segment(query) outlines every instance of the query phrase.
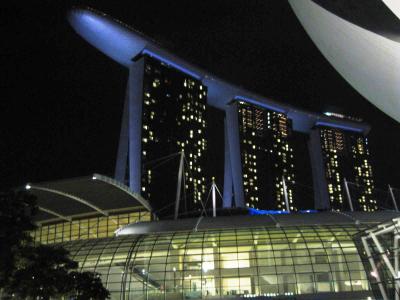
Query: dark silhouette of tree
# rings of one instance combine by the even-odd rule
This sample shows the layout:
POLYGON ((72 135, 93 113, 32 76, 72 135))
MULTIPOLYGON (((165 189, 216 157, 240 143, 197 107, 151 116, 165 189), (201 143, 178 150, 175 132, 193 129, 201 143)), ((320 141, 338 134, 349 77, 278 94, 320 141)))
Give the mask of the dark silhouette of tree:
POLYGON ((68 287, 70 298, 78 300, 95 299, 104 299, 109 298, 110 294, 108 290, 104 288, 100 278, 100 274, 92 272, 71 272, 70 274, 71 282, 69 287, 68 287))
POLYGON ((10 192, 0 194, 0 249, 1 253, 0 278, 0 296, 5 299, 12 297, 34 299, 48 299, 55 296, 67 296, 71 299, 107 299, 111 295, 103 285, 99 274, 91 272, 77 272, 78 263, 69 258, 69 252, 61 246, 53 245, 34 245, 28 231, 36 228, 31 219, 37 211, 36 201, 34 197, 25 192, 10 192))
POLYGON ((26 246, 19 254, 15 268, 12 273, 5 290, 17 295, 22 298, 31 297, 35 299, 48 299, 52 296, 65 294, 68 290, 68 285, 66 284, 70 279, 70 272, 78 267, 77 263, 69 258, 69 252, 63 248, 43 245, 37 246, 26 246))
POLYGON ((32 217, 37 211, 35 197, 24 192, 13 192, 0 193, 0 288, 5 285, 12 272, 15 268, 16 258, 25 246, 29 245, 32 241, 29 231, 33 230, 37 227, 32 223, 32 217))

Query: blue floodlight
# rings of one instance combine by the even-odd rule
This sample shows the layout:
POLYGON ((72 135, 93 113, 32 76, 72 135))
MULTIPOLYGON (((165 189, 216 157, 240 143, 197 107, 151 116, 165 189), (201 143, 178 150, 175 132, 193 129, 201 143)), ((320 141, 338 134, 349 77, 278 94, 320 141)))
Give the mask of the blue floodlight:
POLYGON ((289 214, 289 212, 288 211, 274 210, 260 210, 252 208, 248 208, 249 214, 250 215, 272 215, 285 214, 289 214))
MULTIPOLYGON (((291 212, 279 210, 261 210, 252 208, 248 208, 249 215, 275 215, 288 214, 291 212)), ((307 214, 310 213, 316 213, 319 211, 315 210, 309 209, 307 210, 301 210, 295 213, 307 214)))
POLYGON ((300 210, 299 213, 317 213, 318 211, 317 210, 309 209, 307 210, 300 210))

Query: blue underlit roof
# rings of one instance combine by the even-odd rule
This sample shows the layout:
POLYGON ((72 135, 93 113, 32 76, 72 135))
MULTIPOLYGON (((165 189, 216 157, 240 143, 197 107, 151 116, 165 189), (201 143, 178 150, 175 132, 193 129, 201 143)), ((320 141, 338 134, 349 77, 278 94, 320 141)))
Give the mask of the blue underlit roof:
POLYGON ((246 102, 254 104, 268 109, 271 110, 282 113, 285 113, 285 111, 283 108, 265 103, 249 98, 241 96, 236 96, 235 99, 237 100, 246 102))
POLYGON ((120 64, 128 68, 132 63, 132 59, 138 55, 143 54, 147 54, 184 73, 189 75, 198 80, 201 80, 208 90, 207 103, 210 105, 223 110, 229 102, 235 99, 251 103, 275 111, 287 114, 288 118, 292 120, 294 130, 305 132, 310 131, 315 124, 320 125, 334 127, 346 130, 367 133, 369 130, 369 125, 347 121, 333 120, 323 114, 314 113, 301 110, 281 102, 277 102, 244 89, 229 83, 193 65, 162 48, 154 41, 124 23, 105 14, 89 8, 77 8, 71 10, 68 17, 70 24, 79 35, 96 48, 109 57, 120 64))
POLYGON ((318 126, 323 126, 336 128, 344 130, 357 132, 360 133, 364 131, 360 128, 357 128, 340 124, 327 122, 318 121, 315 125, 318 126))
POLYGON ((146 55, 146 54, 157 59, 158 60, 176 69, 197 79, 197 80, 201 80, 201 76, 179 65, 174 62, 163 57, 149 50, 145 49, 142 52, 142 54, 146 55))

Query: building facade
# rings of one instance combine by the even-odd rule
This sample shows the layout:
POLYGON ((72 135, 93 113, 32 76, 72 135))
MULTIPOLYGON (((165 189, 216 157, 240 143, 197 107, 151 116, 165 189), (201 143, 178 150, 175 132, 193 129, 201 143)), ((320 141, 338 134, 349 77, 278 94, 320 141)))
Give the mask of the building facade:
MULTIPOLYGON (((143 94, 142 132, 142 170, 141 187, 142 195, 154 205, 155 209, 161 209, 170 204, 170 200, 175 198, 179 164, 179 155, 175 155, 174 163, 166 163, 162 167, 163 159, 169 159, 176 154, 183 152, 185 157, 184 172, 183 194, 186 198, 183 202, 181 207, 188 211, 198 210, 202 208, 201 202, 205 201, 206 187, 206 151, 207 147, 206 136, 206 109, 207 89, 200 81, 171 67, 152 57, 146 55, 140 58, 144 61, 143 94)), ((171 211, 169 208, 164 211, 171 211)))
POLYGON ((206 104, 225 112, 225 149, 223 207, 252 207, 262 209, 294 210, 305 207, 296 203, 296 194, 292 185, 296 185, 293 147, 291 143, 291 130, 310 136, 310 153, 316 208, 342 210, 350 209, 369 211, 379 208, 373 197, 373 179, 365 137, 370 128, 367 124, 351 119, 343 119, 303 110, 259 95, 232 84, 178 57, 128 26, 103 13, 90 9, 73 9, 69 15, 70 22, 77 33, 105 54, 129 70, 125 107, 116 166, 115 180, 128 184, 131 190, 148 198, 157 212, 167 206, 165 215, 171 214, 176 192, 178 157, 174 157, 167 163, 160 166, 154 161, 170 158, 183 150, 186 158, 183 187, 181 208, 185 211, 198 210, 205 195, 207 177, 204 172, 206 167, 203 163, 207 144, 204 131, 207 127, 205 118, 206 104), (368 186, 354 197, 354 206, 344 199, 343 187, 339 185, 345 178, 354 186, 368 186), (261 152, 270 150, 265 160, 260 160, 261 152), (246 103, 239 114, 237 101, 246 103), (268 168, 268 173, 259 173, 258 168, 268 168), (98 30, 99 26, 108 29, 108 34, 98 30), (264 131, 256 126, 264 122, 264 131), (256 131, 248 130, 247 126, 255 126, 256 131))
MULTIPOLYGON (((367 300, 374 296, 370 283, 377 284, 367 273, 370 269, 362 260, 362 249, 353 239, 359 231, 369 234, 373 225, 387 235, 380 241, 385 245, 393 245, 393 235, 386 233, 387 228, 380 225, 383 221, 399 217, 399 213, 394 211, 360 212, 348 212, 341 214, 334 212, 295 212, 288 214, 264 215, 240 215, 151 221, 151 210, 139 195, 133 194, 125 187, 99 174, 60 181, 30 184, 28 190, 38 197, 39 213, 33 218, 39 227, 32 234, 35 242, 44 244, 61 245, 69 251, 72 259, 78 262, 78 270, 98 272, 104 285, 111 292, 111 299, 181 300, 186 299, 241 299, 245 298, 268 299, 334 299, 367 300)), ((379 250, 376 254, 377 266, 381 264, 379 256, 386 253, 379 250)), ((391 290, 393 283, 389 278, 385 284, 391 290)), ((395 250, 393 255, 399 256, 395 250)))
POLYGON ((271 224, 263 226, 254 223, 255 217, 246 217, 247 225, 234 229, 217 229, 210 225, 202 225, 208 227, 197 231, 183 229, 178 231, 168 231, 168 226, 177 226, 170 224, 160 224, 165 232, 159 232, 155 229, 145 234, 124 235, 119 237, 77 241, 63 244, 71 253, 73 259, 78 261, 82 271, 93 271, 101 273, 103 282, 110 291, 112 299, 238 299, 246 298, 269 299, 276 297, 280 299, 317 299, 331 299, 340 295, 341 299, 357 300, 366 299, 372 295, 365 271, 352 236, 364 227, 347 224, 308 226, 287 226, 283 225, 279 228, 271 224))
POLYGON ((374 196, 374 183, 367 138, 362 133, 326 126, 317 126, 311 136, 314 141, 311 147, 318 148, 310 151, 314 156, 312 159, 315 166, 320 168, 319 174, 324 176, 318 176, 314 173, 314 179, 317 203, 317 208, 328 208, 340 211, 356 210, 365 211, 374 211, 378 209, 377 201, 374 196))
MULTIPOLYGON (((127 26, 93 10, 75 9, 70 16, 71 22, 78 33, 106 54, 129 69, 129 74, 115 176, 115 180, 99 174, 88 177, 26 185, 26 189, 37 194, 40 213, 34 221, 41 225, 34 234, 34 240, 39 243, 63 245, 78 263, 80 271, 97 271, 113 299, 173 300, 194 299, 322 299, 368 300, 374 296, 370 287, 387 288, 391 295, 399 294, 398 273, 399 252, 393 247, 367 254, 372 269, 362 263, 360 253, 372 247, 378 234, 386 245, 393 245, 393 229, 378 224, 400 216, 396 211, 375 211, 378 207, 373 197, 373 182, 366 137, 368 126, 347 120, 338 120, 292 108, 258 96, 213 77, 161 49, 127 26), (203 217, 150 221, 154 215, 165 217, 171 216, 175 197, 179 192, 177 181, 182 183, 182 212, 201 209, 206 193, 206 105, 208 101, 225 112, 225 158, 224 203, 241 207, 280 210, 256 216, 242 215, 222 217, 203 217), (334 211, 318 212, 297 212, 293 189, 295 183, 293 147, 291 143, 291 129, 310 134, 309 142, 317 208, 334 211), (350 200, 347 205, 341 183, 344 178, 362 190, 353 207, 350 200), (371 270, 386 282, 373 282, 367 273, 371 270), (382 260, 393 277, 382 276, 386 268, 377 269, 382 260), (364 237, 367 247, 362 248, 354 240, 364 237), (355 234, 363 230, 369 236, 355 234), (379 232, 370 231, 374 225, 379 232), (281 213, 290 209, 293 213, 281 213)), ((396 220, 394 242, 398 246, 398 222, 396 220)))
POLYGON ((234 105, 236 106, 238 117, 241 160, 244 193, 246 206, 248 207, 266 210, 274 210, 293 211, 297 209, 294 201, 294 184, 295 180, 294 167, 294 159, 293 148, 291 142, 291 134, 292 130, 290 121, 284 113, 277 112, 263 107, 241 101, 235 101, 234 105))
POLYGON ((127 103, 125 107, 124 117, 126 121, 122 125, 120 147, 117 165, 116 177, 120 180, 128 176, 129 185, 134 191, 139 193, 150 202, 154 210, 162 217, 173 217, 175 199, 177 194, 178 176, 181 172, 180 207, 179 212, 183 213, 200 210, 206 194, 206 152, 207 148, 206 133, 206 116, 207 88, 197 79, 148 54, 136 56, 132 64, 128 89, 127 103), (124 131, 128 133, 128 144, 123 152, 125 136, 124 131))

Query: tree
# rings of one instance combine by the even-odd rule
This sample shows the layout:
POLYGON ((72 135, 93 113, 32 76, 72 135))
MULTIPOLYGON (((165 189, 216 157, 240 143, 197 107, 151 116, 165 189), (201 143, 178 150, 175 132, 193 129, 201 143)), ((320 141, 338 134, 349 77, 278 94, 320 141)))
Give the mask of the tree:
POLYGON ((78 267, 78 263, 68 258, 69 252, 61 247, 55 247, 43 245, 37 246, 26 246, 19 254, 16 265, 5 288, 7 292, 17 295, 22 298, 31 297, 35 299, 48 299, 53 296, 64 294, 69 291, 66 283, 70 281, 70 272, 78 267))
POLYGON ((34 230, 36 227, 32 221, 32 216, 38 211, 34 197, 24 192, 13 192, 0 193, 0 288, 5 285, 11 273, 15 268, 16 258, 26 245, 29 245, 32 241, 28 231, 34 230))
POLYGON ((0 291, 3 290, 2 298, 8 298, 12 295, 19 298, 38 299, 48 299, 55 296, 69 296, 75 299, 107 299, 110 295, 108 290, 104 288, 98 273, 88 272, 77 272, 78 263, 69 258, 69 252, 61 246, 35 245, 28 232, 36 228, 31 219, 37 211, 36 201, 34 197, 25 192, 10 192, 0 194, 0 249, 1 253, 0 278, 0 291))
POLYGON ((100 278, 100 274, 92 272, 70 272, 71 281, 71 285, 68 289, 73 292, 70 295, 72 299, 80 300, 93 299, 105 299, 109 298, 110 294, 108 290, 104 288, 100 278))

